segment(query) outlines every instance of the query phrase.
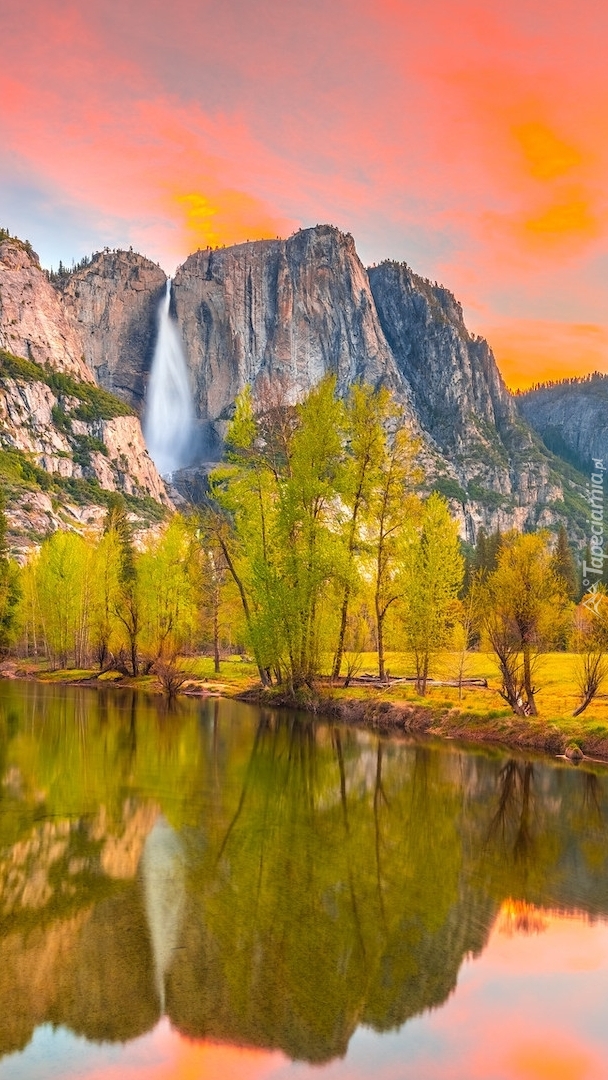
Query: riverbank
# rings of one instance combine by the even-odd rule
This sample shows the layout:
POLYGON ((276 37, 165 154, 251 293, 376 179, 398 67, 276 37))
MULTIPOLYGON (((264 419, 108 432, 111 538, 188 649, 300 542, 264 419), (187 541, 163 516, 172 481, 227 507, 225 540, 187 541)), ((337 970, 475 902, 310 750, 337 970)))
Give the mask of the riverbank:
POLYGON ((320 718, 331 718, 345 724, 370 729, 383 735, 418 734, 532 751, 553 756, 564 756, 576 763, 585 759, 608 762, 608 727, 571 718, 548 721, 542 717, 517 717, 508 710, 491 710, 481 714, 430 702, 423 704, 383 700, 377 697, 339 697, 317 693, 297 696, 296 701, 281 692, 256 688, 240 695, 238 699, 263 707, 296 707, 320 718))
MULTIPOLYGON (((349 687, 331 685, 328 679, 321 679, 314 691, 307 691, 292 698, 276 688, 261 688, 254 664, 238 657, 222 660, 220 675, 214 672, 212 659, 200 656, 183 662, 188 677, 180 692, 187 696, 208 696, 232 698, 262 706, 298 708, 320 718, 332 718, 344 724, 371 729, 384 735, 417 734, 512 747, 553 755, 579 755, 608 761, 608 695, 600 694, 583 716, 572 718, 577 699, 574 655, 560 653, 543 657, 543 686, 538 695, 539 717, 515 717, 498 693, 498 682, 491 657, 486 654, 472 654, 466 676, 488 685, 467 685, 460 695, 457 687, 447 685, 453 658, 448 653, 444 658, 444 684, 434 684, 424 698, 417 696, 412 682, 403 680, 409 662, 402 654, 390 654, 388 667, 394 675, 388 685, 368 679, 353 682, 349 687)), ((101 688, 110 685, 160 695, 163 691, 153 674, 134 678, 114 672, 44 670, 40 663, 13 661, 0 664, 0 675, 10 678, 27 678, 48 683, 77 685, 101 688)), ((373 670, 373 656, 364 657, 360 674, 373 670)))

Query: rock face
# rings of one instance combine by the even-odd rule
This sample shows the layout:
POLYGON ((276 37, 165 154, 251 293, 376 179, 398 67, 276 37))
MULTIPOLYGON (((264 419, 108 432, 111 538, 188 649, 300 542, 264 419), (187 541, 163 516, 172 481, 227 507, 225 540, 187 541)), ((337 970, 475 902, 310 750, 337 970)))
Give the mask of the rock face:
POLYGON ((45 381, 46 372, 32 363, 22 365, 23 371, 19 372, 19 359, 0 353, 0 478, 9 496, 8 517, 12 528, 13 551, 24 552, 29 545, 57 527, 83 528, 98 525, 104 513, 102 491, 119 491, 137 498, 148 497, 165 506, 172 506, 163 483, 147 453, 138 418, 127 412, 126 406, 94 386, 70 380, 68 387, 45 381))
POLYGON ((95 378, 83 359, 83 346, 80 336, 74 327, 56 291, 41 271, 37 256, 28 245, 13 239, 0 241, 0 347, 8 352, 69 373, 81 381, 93 382, 95 378))
POLYGON ((142 411, 146 382, 156 334, 156 312, 166 284, 166 275, 155 263, 133 252, 98 252, 89 265, 59 281, 66 308, 79 330, 85 358, 98 383, 125 401, 138 412, 142 411))
POLYGON ((487 343, 468 334, 460 306, 450 292, 418 277, 404 264, 387 263, 366 272, 359 261, 352 238, 327 225, 299 232, 286 241, 263 241, 192 255, 177 272, 174 283, 174 309, 188 356, 199 415, 216 425, 228 417, 235 397, 246 383, 259 388, 265 380, 282 379, 296 397, 329 372, 336 374, 340 393, 357 379, 391 388, 426 444, 426 465, 432 479, 447 496, 460 519, 463 535, 473 542, 479 526, 509 528, 554 524, 571 485, 519 415, 487 343))
POLYGON ((69 394, 56 392, 43 382, 16 378, 0 380, 0 445, 6 449, 22 451, 29 455, 46 471, 64 478, 96 480, 101 488, 133 495, 148 495, 160 502, 168 503, 164 485, 147 454, 138 419, 133 415, 120 415, 83 420, 80 399, 69 394))
POLYGON ((214 420, 227 418, 237 394, 246 385, 259 386, 264 379, 282 379, 294 397, 305 392, 329 372, 336 375, 341 392, 354 380, 389 386, 407 403, 411 393, 404 373, 399 371, 379 322, 366 273, 356 253, 353 239, 328 226, 298 232, 287 241, 265 241, 242 244, 228 249, 201 251, 191 256, 177 272, 174 282, 174 306, 192 373, 196 402, 201 416, 214 420))
POLYGON ((93 373, 84 360, 82 336, 61 296, 39 267, 37 257, 26 244, 12 238, 0 242, 0 480, 9 497, 8 514, 15 551, 22 550, 54 528, 67 526, 78 529, 98 523, 103 514, 103 491, 119 491, 140 501, 131 507, 135 514, 148 514, 142 499, 151 499, 165 506, 172 506, 163 483, 146 450, 139 420, 131 408, 96 385, 93 373))
MULTIPOLYGON (((399 370, 406 376, 412 389, 414 410, 422 425, 456 475, 463 494, 459 496, 468 536, 473 539, 479 525, 502 528, 551 525, 556 517, 550 505, 561 502, 567 482, 559 474, 559 465, 545 454, 526 423, 522 423, 513 397, 504 384, 491 349, 484 339, 470 335, 465 325, 461 306, 449 291, 418 276, 405 264, 387 262, 368 270, 372 293, 381 324, 399 370)), ((448 496, 452 488, 449 481, 442 484, 448 496)))
POLYGON ((548 448, 588 475, 594 459, 602 459, 608 466, 608 377, 596 374, 587 379, 566 381, 542 387, 517 396, 516 401, 521 413, 540 436, 548 448))
POLYGON ((423 426, 445 450, 466 457, 474 443, 489 447, 510 431, 517 416, 513 400, 502 379, 490 348, 484 339, 471 337, 465 325, 461 306, 447 289, 430 283, 412 272, 406 264, 387 262, 369 270, 371 289, 381 324, 399 369, 408 379, 413 389, 415 408, 423 426))

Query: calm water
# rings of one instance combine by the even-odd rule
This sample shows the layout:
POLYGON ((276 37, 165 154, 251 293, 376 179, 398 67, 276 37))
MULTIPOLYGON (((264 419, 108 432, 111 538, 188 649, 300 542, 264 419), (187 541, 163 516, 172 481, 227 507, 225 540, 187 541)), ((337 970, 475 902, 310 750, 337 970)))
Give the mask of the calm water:
POLYGON ((155 700, 118 693, 0 682, 0 1080, 110 1080, 215 1080, 360 1080, 604 1080, 608 1072, 608 774, 495 753, 466 751, 456 745, 381 741, 372 735, 225 702, 181 702, 175 711, 160 711, 155 700))

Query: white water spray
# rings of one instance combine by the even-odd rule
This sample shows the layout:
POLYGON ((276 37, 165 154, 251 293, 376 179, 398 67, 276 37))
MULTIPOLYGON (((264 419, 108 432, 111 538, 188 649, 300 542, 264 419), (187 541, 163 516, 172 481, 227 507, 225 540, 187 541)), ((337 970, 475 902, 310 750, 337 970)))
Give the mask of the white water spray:
POLYGON ((196 437, 196 423, 186 361, 177 327, 170 315, 171 279, 167 279, 166 292, 158 309, 158 335, 151 367, 148 387, 144 428, 144 434, 149 454, 161 475, 167 475, 189 464, 194 456, 196 437))

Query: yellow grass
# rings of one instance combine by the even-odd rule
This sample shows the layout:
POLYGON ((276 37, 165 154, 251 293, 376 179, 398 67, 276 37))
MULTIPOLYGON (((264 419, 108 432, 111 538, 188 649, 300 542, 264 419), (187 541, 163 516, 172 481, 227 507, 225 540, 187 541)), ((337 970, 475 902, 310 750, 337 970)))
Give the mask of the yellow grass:
MULTIPOLYGON (((430 687, 425 700, 417 696, 413 684, 395 684, 390 689, 370 688, 355 685, 348 693, 354 696, 378 694, 392 701, 404 701, 456 708, 481 716, 488 713, 510 715, 510 709, 498 692, 500 677, 492 654, 473 652, 466 656, 464 678, 487 678, 489 689, 463 688, 461 700, 457 688, 443 687, 430 687)), ((574 673, 579 656, 569 653, 548 653, 539 659, 535 682, 539 689, 536 700, 540 718, 549 721, 562 720, 571 717, 579 699, 574 673)), ((458 673, 459 655, 444 651, 435 658, 431 670, 431 677, 438 679, 456 679, 458 673)), ((608 682, 581 717, 579 722, 599 721, 608 727, 608 682)), ((414 675, 415 670, 412 658, 408 653, 391 652, 386 655, 386 667, 392 676, 414 675)), ((362 656, 358 674, 377 673, 377 658, 373 652, 362 656)))

